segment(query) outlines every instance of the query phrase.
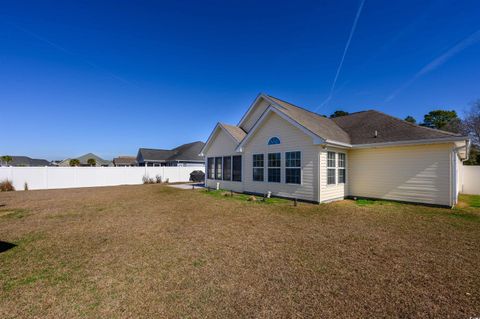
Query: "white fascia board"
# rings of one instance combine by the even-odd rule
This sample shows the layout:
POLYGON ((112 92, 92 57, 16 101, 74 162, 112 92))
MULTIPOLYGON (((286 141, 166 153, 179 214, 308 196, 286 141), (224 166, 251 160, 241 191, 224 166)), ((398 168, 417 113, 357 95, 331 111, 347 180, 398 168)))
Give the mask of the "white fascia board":
POLYGON ((452 136, 454 137, 428 139, 414 140, 400 141, 390 142, 374 143, 362 144, 352 145, 352 149, 373 148, 395 146, 413 145, 430 144, 436 144, 448 142, 465 141, 469 140, 468 137, 460 136, 452 136))
POLYGON ((199 155, 200 156, 204 156, 204 152, 205 152, 212 141, 215 133, 220 126, 220 123, 217 123, 206 142, 199 155))
POLYGON ((238 144, 238 142, 231 134, 228 130, 224 128, 224 127, 221 123, 217 123, 214 129, 207 140, 199 155, 200 156, 204 156, 204 153, 207 149, 210 144, 213 140, 213 137, 218 129, 221 129, 226 132, 228 136, 230 136, 235 143, 238 144))
POLYGON ((246 119, 253 109, 254 107, 258 102, 261 98, 266 98, 265 94, 261 93, 257 95, 257 96, 250 106, 247 111, 240 120, 238 124, 236 125, 240 128, 244 121, 246 119))
POLYGON ((272 112, 276 114, 312 138, 314 144, 324 144, 326 140, 322 138, 309 130, 295 121, 272 105, 270 105, 255 124, 252 128, 236 148, 236 152, 243 152, 243 147, 253 135, 263 122, 268 115, 272 112))

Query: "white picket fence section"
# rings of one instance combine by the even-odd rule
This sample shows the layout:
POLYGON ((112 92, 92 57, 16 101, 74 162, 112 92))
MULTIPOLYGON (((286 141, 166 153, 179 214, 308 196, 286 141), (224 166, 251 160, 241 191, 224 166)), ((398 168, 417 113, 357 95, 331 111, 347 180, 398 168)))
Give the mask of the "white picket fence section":
POLYGON ((57 189, 66 188, 89 187, 142 184, 144 176, 155 179, 158 174, 164 182, 167 178, 171 182, 188 182, 190 178, 190 173, 196 170, 200 170, 204 172, 204 167, 199 166, 197 167, 0 167, 0 182, 7 179, 12 181, 16 190, 23 190, 26 182, 30 190, 43 189, 57 189))
POLYGON ((464 165, 461 170, 461 176, 462 174, 461 183, 462 185, 459 192, 466 194, 480 195, 480 166, 472 166, 464 165))

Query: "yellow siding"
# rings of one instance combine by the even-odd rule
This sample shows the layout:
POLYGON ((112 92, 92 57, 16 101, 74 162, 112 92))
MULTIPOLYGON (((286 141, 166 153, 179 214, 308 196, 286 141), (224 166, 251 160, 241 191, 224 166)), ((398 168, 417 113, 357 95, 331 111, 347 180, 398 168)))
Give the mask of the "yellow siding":
POLYGON ((312 201, 319 201, 318 194, 318 173, 319 145, 313 145, 311 138, 294 126, 274 113, 268 114, 268 116, 248 142, 244 147, 243 171, 244 187, 244 191, 263 194, 271 190, 273 195, 312 201), (302 184, 298 185, 285 183, 285 151, 301 151, 302 161, 302 184), (281 152, 281 183, 271 183, 267 182, 267 153, 281 152), (253 154, 265 154, 265 169, 264 182, 253 181, 252 176, 253 172, 252 163, 253 154), (278 145, 268 145, 268 140, 274 136, 279 137, 282 143, 278 145))
MULTIPOLYGON (((210 146, 205 153, 205 161, 209 157, 222 156, 241 155, 243 154, 235 152, 237 144, 222 128, 213 136, 213 140, 210 146)), ((207 179, 206 181, 207 187, 215 188, 217 183, 220 183, 220 189, 232 190, 236 192, 243 192, 243 182, 236 182, 219 180, 207 179)), ((205 163, 206 174, 208 169, 206 161, 205 163)))
POLYGON ((347 177, 349 184, 349 195, 357 196, 426 203, 451 206, 451 160, 452 144, 435 144, 404 147, 391 147, 350 150, 347 156, 347 164, 348 168, 347 177))
MULTIPOLYGON (((346 165, 348 170, 349 162, 349 158, 347 150, 328 147, 325 149, 321 149, 320 154, 320 202, 326 202, 344 198, 344 197, 348 196, 348 187, 349 177, 347 171, 347 179, 345 184, 338 183, 338 173, 336 177, 337 184, 327 185, 327 152, 330 151, 338 153, 339 152, 346 154, 346 165)), ((336 158, 338 162, 338 154, 336 158)))

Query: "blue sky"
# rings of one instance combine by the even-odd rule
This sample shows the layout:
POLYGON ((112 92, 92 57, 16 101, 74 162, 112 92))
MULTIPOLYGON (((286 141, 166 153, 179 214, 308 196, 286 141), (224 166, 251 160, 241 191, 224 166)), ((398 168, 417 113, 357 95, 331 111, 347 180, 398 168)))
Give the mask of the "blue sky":
POLYGON ((0 117, 3 137, 0 141, 0 154, 24 155, 54 159, 77 156, 89 152, 108 158, 119 155, 135 155, 139 147, 170 148, 190 141, 205 140, 217 121, 236 124, 258 93, 264 92, 327 115, 339 108, 351 112, 374 108, 402 118, 411 114, 420 121, 429 110, 439 108, 454 109, 461 113, 480 96, 480 3, 476 1, 271 1, 87 1, 3 1, 0 16, 0 117))

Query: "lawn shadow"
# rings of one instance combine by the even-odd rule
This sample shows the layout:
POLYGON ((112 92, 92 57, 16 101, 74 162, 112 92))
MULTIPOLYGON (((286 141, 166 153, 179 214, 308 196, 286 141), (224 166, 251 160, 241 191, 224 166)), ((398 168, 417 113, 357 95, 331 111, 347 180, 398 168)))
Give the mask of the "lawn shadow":
POLYGON ((0 253, 7 251, 17 246, 18 245, 16 245, 12 243, 1 241, 0 242, 0 253))

